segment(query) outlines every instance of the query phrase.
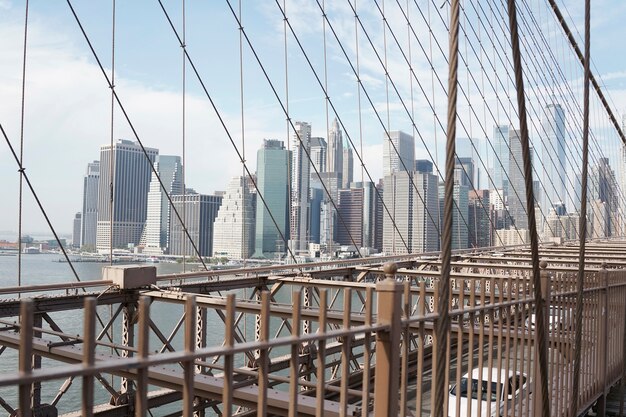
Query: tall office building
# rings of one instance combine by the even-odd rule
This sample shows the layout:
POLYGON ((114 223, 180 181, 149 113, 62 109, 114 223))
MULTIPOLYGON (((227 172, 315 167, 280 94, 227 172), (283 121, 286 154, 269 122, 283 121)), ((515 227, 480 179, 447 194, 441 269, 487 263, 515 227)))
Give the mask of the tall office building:
POLYGON ((72 243, 72 247, 76 248, 80 248, 81 229, 82 217, 81 212, 77 212, 73 220, 73 226, 72 243))
POLYGON ((421 159, 415 161, 415 171, 425 173, 423 172, 432 173, 433 171, 433 163, 429 160, 425 160, 421 159))
POLYGON ((375 193, 374 184, 370 182, 364 183, 358 182, 352 184, 351 188, 339 191, 339 201, 338 210, 342 220, 338 222, 337 242, 342 245, 355 245, 360 248, 371 248, 374 246, 375 200, 375 193))
POLYGON ((100 175, 100 161, 94 161, 88 164, 83 184, 83 196, 82 219, 80 246, 92 250, 96 250, 96 239, 97 231, 99 187, 100 175))
POLYGON ((263 197, 265 204, 258 197, 256 209, 255 246, 254 257, 271 257, 278 253, 283 253, 286 249, 284 239, 289 239, 288 190, 288 177, 290 158, 290 151, 286 150, 283 141, 266 139, 257 153, 257 177, 256 181, 259 195, 263 197))
POLYGON ((341 189, 348 189, 353 181, 353 165, 354 165, 352 148, 348 145, 343 151, 343 161, 342 176, 341 189))
MULTIPOLYGON (((144 247, 144 253, 158 254, 167 253, 170 244, 171 224, 171 218, 176 215, 172 210, 167 196, 179 195, 183 193, 182 172, 182 165, 181 158, 177 156, 158 155, 154 165, 159 177, 165 188, 164 191, 155 173, 152 173, 148 197, 147 215, 146 224, 142 234, 141 243, 144 247)), ((186 220, 181 215, 182 221, 186 220)))
POLYGON ((419 253, 439 250, 439 236, 437 232, 437 209, 439 202, 436 176, 428 173, 418 173, 411 171, 399 171, 385 177, 384 181, 385 187, 384 202, 392 217, 387 213, 383 213, 383 251, 389 254, 419 253))
POLYGON ((150 162, 154 163, 158 153, 157 149, 145 148, 149 161, 138 142, 120 139, 113 146, 107 145, 102 146, 100 150, 100 162, 101 168, 98 195, 97 238, 96 246, 99 252, 107 252, 110 247, 117 248, 125 248, 139 243, 146 219, 148 194, 151 175, 150 162), (111 217, 110 202, 111 185, 113 189, 113 214, 111 217), (111 159, 113 160, 113 178, 109 169, 111 159), (113 234, 111 237, 111 218, 113 222, 113 234))
POLYGON ((327 161, 326 172, 338 174, 339 182, 341 185, 344 164, 343 159, 344 154, 343 139, 343 135, 337 119, 335 118, 328 133, 328 144, 327 161))
MULTIPOLYGON (((289 245, 294 252, 307 250, 308 242, 309 222, 310 172, 310 163, 306 154, 310 149, 311 127, 309 123, 299 121, 295 123, 295 130, 292 142, 291 169, 291 200, 290 223, 290 238, 289 245)), ((327 158, 331 157, 330 145, 327 158)))
POLYGON ((401 171, 412 171, 415 163, 415 149, 414 138, 410 135, 401 131, 390 131, 388 136, 384 134, 383 151, 383 176, 386 177, 393 173, 401 171))
POLYGON ((474 160, 470 157, 458 157, 455 162, 454 179, 455 181, 471 190, 475 189, 475 167, 474 160))
POLYGON ((383 235, 384 219, 388 216, 383 204, 384 200, 384 184, 382 179, 380 179, 378 184, 376 184, 374 192, 375 192, 374 203, 374 220, 373 239, 374 243, 373 248, 382 253, 383 249, 383 235))
POLYGON ((512 128, 509 132, 509 144, 510 148, 509 159, 509 176, 510 182, 509 187, 508 198, 509 214, 514 224, 517 229, 528 229, 528 219, 527 215, 525 183, 523 172, 523 164, 521 138, 518 130, 512 128))
MULTIPOLYGON (((198 194, 190 190, 186 192, 186 196, 178 195, 172 196, 173 204, 179 214, 184 217, 187 232, 200 253, 201 257, 208 257, 213 255, 213 226, 220 206, 222 201, 222 196, 198 194)), ((173 217, 171 224, 170 249, 169 252, 173 255, 197 256, 192 244, 187 236, 184 232, 182 225, 177 217, 173 217)))
MULTIPOLYGON (((455 182, 453 190, 453 198, 455 203, 453 207, 452 236, 452 249, 466 249, 468 246, 468 232, 469 220, 468 216, 469 210, 469 194, 468 187, 461 185, 457 182, 455 182)), ((444 212, 444 187, 443 183, 440 183, 439 188, 440 217, 444 212)), ((442 217, 440 223, 443 224, 443 217, 442 217)))
POLYGON ((247 177, 240 176, 231 179, 223 199, 216 219, 214 223, 213 250, 215 256, 222 256, 232 259, 247 259, 252 257, 254 245, 255 231, 256 194, 247 177))
POLYGON ((468 194, 468 247, 472 248, 481 247, 487 247, 492 246, 492 230, 493 232, 492 221, 495 216, 493 208, 490 203, 490 194, 489 190, 470 190, 468 194))
POLYGON ((312 178, 317 176, 315 172, 317 170, 318 173, 326 172, 327 164, 327 155, 328 147, 326 142, 324 138, 318 137, 312 137, 311 140, 310 150, 311 164, 315 169, 311 168, 311 174, 312 178))
MULTIPOLYGON (((325 192, 320 188, 314 187, 314 182, 312 181, 310 190, 311 194, 310 199, 310 207, 309 214, 310 212, 309 225, 309 238, 311 243, 321 243, 322 213, 323 204, 325 192)), ((318 180, 317 184, 321 184, 318 180)))
POLYGON ((509 178, 506 177, 509 172, 509 138, 510 130, 508 125, 498 125, 494 127, 493 141, 494 145, 493 178, 493 183, 489 187, 496 189, 502 189, 507 196, 509 178))
POLYGON ((601 220, 606 223, 607 236, 613 235, 614 226, 611 222, 612 218, 618 219, 619 207, 619 198, 617 182, 615 174, 609 163, 609 158, 602 157, 598 159, 597 163, 591 169, 589 174, 588 193, 588 199, 593 203, 597 201, 605 203, 606 207, 601 209, 598 202, 598 207, 592 214, 596 217, 596 213, 600 213, 604 216, 606 212, 606 219, 601 220))
POLYGON ((565 149, 565 114, 560 104, 548 104, 545 109, 541 123, 541 139, 543 150, 543 157, 542 161, 543 171, 542 181, 544 188, 544 202, 543 207, 550 207, 559 202, 569 202, 569 198, 566 194, 566 183, 567 163, 565 149))

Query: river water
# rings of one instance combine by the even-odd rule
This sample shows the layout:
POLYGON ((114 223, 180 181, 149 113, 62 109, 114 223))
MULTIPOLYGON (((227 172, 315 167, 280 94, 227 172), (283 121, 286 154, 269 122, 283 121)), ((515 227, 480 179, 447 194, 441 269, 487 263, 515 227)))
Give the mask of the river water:
MULTIPOLYGON (((22 258, 22 285, 59 283, 76 281, 68 264, 60 261, 62 255, 42 254, 25 255, 22 258)), ((151 316, 153 320, 166 336, 170 334, 183 315, 182 306, 156 301, 151 305, 151 316)), ((51 316, 64 332, 72 334, 82 333, 83 311, 67 311, 59 313, 52 313, 51 316)), ((17 286, 17 256, 0 256, 0 287, 17 286)), ((81 389, 80 379, 76 379, 58 404, 59 414, 80 409, 81 389)), ((72 264, 82 282, 101 279, 102 268, 107 264, 99 263, 80 262, 72 264)), ((213 310, 208 312, 209 329, 206 343, 210 346, 221 345, 223 338, 223 324, 213 310)), ((13 372, 17 370, 17 353, 12 349, 8 349, 0 355, 0 373, 13 372)), ((42 403, 51 403, 57 394, 64 381, 52 381, 44 384, 42 388, 42 403)), ((17 408, 17 387, 0 387, 0 396, 13 407, 17 408)), ((155 263, 158 274, 182 272, 182 265, 175 263, 155 263)), ((95 387, 95 404, 106 403, 111 396, 96 380, 95 387)), ((254 326, 253 317, 248 317, 244 326, 244 331, 248 338, 254 337, 254 326)), ((152 411, 153 416, 164 415, 177 410, 177 404, 169 407, 162 407, 152 411)), ((97 308, 101 319, 106 322, 110 318, 111 311, 109 306, 102 306, 97 308)), ((177 349, 182 349, 183 326, 171 344, 177 349)), ((152 351, 160 350, 163 345, 155 336, 151 335, 150 347, 152 351)), ((44 358, 41 367, 64 366, 58 362, 51 361, 44 358)), ((119 343, 120 319, 114 325, 114 341, 119 343)), ((115 387, 119 390, 119 379, 112 380, 115 387)), ((23 294, 30 297, 37 294, 23 294)), ((109 352, 99 348, 99 352, 109 352)), ((238 366, 244 362, 242 358, 238 366)), ((4 415, 1 407, 0 415, 4 415)), ((242 292, 239 296, 246 296, 242 292)))

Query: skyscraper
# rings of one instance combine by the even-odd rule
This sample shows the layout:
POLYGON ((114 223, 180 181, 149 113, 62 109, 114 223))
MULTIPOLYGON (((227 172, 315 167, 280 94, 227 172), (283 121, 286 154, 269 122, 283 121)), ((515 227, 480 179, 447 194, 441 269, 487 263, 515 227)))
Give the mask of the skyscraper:
POLYGON ((355 245, 360 248, 370 247, 371 249, 374 245, 375 195, 374 184, 370 182, 364 183, 359 182, 353 184, 351 188, 339 191, 339 201, 338 210, 342 220, 338 222, 337 243, 344 245, 355 245))
POLYGON ((182 172, 182 167, 181 158, 177 156, 158 155, 155 162, 155 168, 165 188, 165 193, 155 173, 152 173, 148 197, 148 203, 146 225, 142 234, 141 242, 144 246, 144 252, 159 254, 167 252, 170 242, 171 224, 172 210, 167 195, 179 195, 183 193, 182 172))
POLYGON ((437 232, 437 208, 439 203, 436 176, 428 173, 418 173, 411 171, 399 171, 385 177, 384 181, 385 187, 384 202, 392 217, 385 212, 383 216, 383 251, 389 254, 419 253, 438 250, 439 244, 439 236, 437 232))
POLYGON ((256 194, 251 187, 247 177, 240 176, 231 179, 214 223, 213 250, 215 256, 223 256, 232 259, 249 259, 253 254, 255 231, 254 233, 256 205, 256 194))
MULTIPOLYGON (((203 258, 213 255, 213 226, 220 206, 222 201, 222 196, 198 194, 192 191, 188 191, 185 196, 179 195, 172 196, 173 204, 177 211, 185 220, 187 232, 203 258)), ((173 255, 197 256, 192 244, 189 241, 178 218, 174 216, 171 223, 170 249, 169 252, 173 255)))
POLYGON ((81 212, 77 212, 75 215, 73 222, 72 246, 72 247, 77 248, 81 247, 80 246, 81 229, 82 217, 81 212))
POLYGON ((318 137, 311 137, 310 154, 312 166, 316 168, 311 170, 311 176, 316 178, 315 169, 320 173, 326 172, 327 164, 327 155, 328 147, 326 142, 324 138, 318 137))
POLYGON ((509 125, 499 125, 494 127, 493 141, 495 154, 493 164, 493 183, 490 188, 498 189, 502 189, 507 196, 508 188, 508 180, 507 175, 509 172, 509 125))
MULTIPOLYGON (((468 217, 469 209, 469 192, 467 187, 455 182, 453 190, 453 198, 455 202, 453 206, 452 237, 452 249, 466 249, 468 246, 468 229, 469 221, 468 217)), ((443 216, 444 208, 444 184, 440 182, 439 189, 440 216, 443 216)), ((443 224, 443 219, 441 219, 440 224, 443 224)))
POLYGON ((263 203, 260 198, 257 199, 256 210, 255 245, 254 257, 272 257, 275 253, 286 251, 284 239, 289 239, 288 214, 288 177, 290 158, 290 151, 286 150, 283 141, 266 139, 257 153, 257 184, 258 192, 263 198, 267 207, 263 203))
POLYGON ((523 172, 523 164, 521 140, 519 130, 511 129, 509 132, 509 144, 510 148, 509 159, 509 176, 510 180, 508 196, 509 213, 516 228, 519 229, 528 229, 528 219, 526 209, 526 199, 525 182, 523 172))
POLYGON ((344 163, 343 160, 344 152, 342 131, 336 118, 335 118, 328 133, 328 148, 326 172, 339 174, 338 175, 340 185, 342 183, 344 163))
POLYGON ((113 146, 105 145, 101 147, 100 156, 101 171, 98 194, 97 249, 101 252, 106 252, 110 247, 117 248, 124 248, 129 245, 138 245, 140 240, 147 216, 147 199, 151 174, 150 162, 154 163, 159 150, 151 148, 145 148, 149 161, 138 142, 120 139, 113 146), (110 199, 111 185, 113 189, 113 237, 110 232, 111 220, 110 199), (111 178, 109 165, 113 158, 113 178, 111 178))
MULTIPOLYGON (((295 123, 295 130, 292 142, 291 177, 291 195, 290 230, 290 245, 293 251, 307 250, 309 210, 310 163, 307 156, 310 149, 311 127, 309 123, 299 121, 295 123)), ((331 157, 331 151, 329 147, 328 159, 331 157)))
POLYGON ((542 117, 541 126, 541 139, 543 150, 543 157, 542 161, 543 171, 542 181, 545 189, 544 194, 544 207, 550 207, 559 202, 569 202, 569 198, 566 194, 566 183, 567 163, 565 151, 565 117, 564 112, 560 104, 548 104, 542 117))
POLYGON ((454 176, 455 174, 455 181, 466 187, 471 190, 476 188, 477 184, 475 186, 475 167, 474 160, 470 157, 456 157, 454 176))
POLYGON ((492 234, 493 228, 491 223, 495 216, 494 211, 490 204, 490 195, 489 190, 470 190, 468 194, 468 246, 471 248, 492 246, 492 234))
POLYGON ((401 131, 390 131, 388 136, 384 134, 383 151, 383 176, 386 177, 394 172, 405 171, 412 171, 415 163, 415 149, 414 138, 410 135, 401 131))
POLYGON ((98 207, 100 172, 100 161, 93 161, 87 165, 86 173, 84 177, 83 188, 83 196, 82 219, 80 246, 94 250, 96 247, 96 241, 98 214, 98 207))
POLYGON ((354 165, 352 148, 348 145, 343 151, 343 160, 342 177, 341 188, 346 189, 350 188, 350 185, 353 181, 353 165, 354 165))

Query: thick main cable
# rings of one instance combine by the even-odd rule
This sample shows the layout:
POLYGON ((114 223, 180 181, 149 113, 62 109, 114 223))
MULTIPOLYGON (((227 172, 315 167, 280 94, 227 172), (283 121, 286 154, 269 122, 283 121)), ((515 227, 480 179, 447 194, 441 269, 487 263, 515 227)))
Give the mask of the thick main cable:
POLYGON ((539 364, 541 392, 534 395, 541 394, 543 416, 550 416, 550 404, 549 400, 546 328, 544 312, 544 301, 542 295, 539 262, 538 240, 534 207, 533 182, 528 129, 525 102, 523 73, 518 33, 516 5, 515 0, 508 0, 509 26, 515 76, 518 110, 520 121, 520 134, 521 138, 525 185, 530 239, 534 296, 535 296, 537 340, 539 348, 539 364))
MULTIPOLYGON (((583 289, 585 269, 585 251, 587 223, 586 216, 581 215, 579 223, 580 232, 579 249, 575 319, 575 326, 574 361, 571 410, 572 416, 576 415, 578 411, 581 362, 582 340, 582 321, 583 299, 583 289)), ((585 45, 584 68, 583 117, 583 134, 582 143, 583 149, 581 173, 581 213, 586 213, 587 207, 588 146, 589 138, 589 95, 590 73, 590 0, 585 0, 585 45)))

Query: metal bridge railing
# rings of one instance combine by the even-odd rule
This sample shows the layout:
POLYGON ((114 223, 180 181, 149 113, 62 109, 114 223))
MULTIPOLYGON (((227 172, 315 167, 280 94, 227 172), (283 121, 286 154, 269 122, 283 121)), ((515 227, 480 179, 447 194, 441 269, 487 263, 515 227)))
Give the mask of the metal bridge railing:
MULTIPOLYGON (((344 288, 342 312, 327 309, 327 291, 319 290, 319 309, 301 304, 301 291, 295 292, 289 314, 273 305, 269 292, 263 292, 258 303, 258 336, 254 342, 236 342, 236 312, 240 303, 232 293, 225 298, 225 330, 223 346, 197 348, 196 327, 203 308, 202 297, 181 293, 185 306, 183 349, 158 354, 150 351, 150 296, 138 298, 136 343, 125 347, 127 355, 114 356, 108 349, 112 344, 96 340, 95 298, 85 298, 83 335, 73 339, 37 325, 33 300, 21 300, 20 322, 0 330, 0 344, 19 350, 19 366, 17 372, 0 375, 0 386, 19 386, 19 408, 12 412, 23 416, 32 416, 33 385, 68 377, 83 378, 81 415, 94 415, 94 381, 106 373, 135 382, 129 398, 135 405, 126 412, 141 416, 148 414, 149 385, 158 386, 180 394, 182 415, 197 413, 228 416, 244 410, 260 415, 319 416, 389 416, 430 415, 436 387, 433 370, 438 361, 446 361, 445 408, 449 416, 528 416, 541 414, 536 357, 535 302, 529 278, 514 272, 491 277, 464 275, 451 280, 450 318, 451 324, 446 351, 440 351, 434 333, 438 297, 436 280, 430 277, 414 285, 411 280, 397 277, 395 265, 385 266, 386 278, 367 290, 359 314, 350 306, 355 295, 350 288, 344 288), (271 315, 280 314, 291 323, 291 336, 270 338, 271 315), (61 367, 33 369, 33 357, 48 357, 66 364, 61 367), (288 366, 279 372, 270 358, 277 353, 287 357, 288 366), (235 366, 237 356, 248 355, 255 359, 245 368, 235 366), (304 321, 317 321, 317 330, 303 334, 304 321), (49 341, 52 336, 61 337, 66 343, 49 341)), ((587 272, 584 291, 579 410, 570 410, 575 336, 574 315, 577 279, 574 272, 549 272, 544 264, 541 274, 543 296, 548 302, 543 313, 548 324, 550 409, 555 416, 578 415, 597 401, 601 408, 609 388, 624 376, 624 323, 626 315, 626 271, 601 269, 587 272)))

